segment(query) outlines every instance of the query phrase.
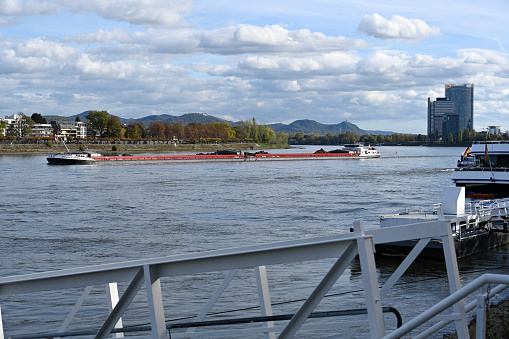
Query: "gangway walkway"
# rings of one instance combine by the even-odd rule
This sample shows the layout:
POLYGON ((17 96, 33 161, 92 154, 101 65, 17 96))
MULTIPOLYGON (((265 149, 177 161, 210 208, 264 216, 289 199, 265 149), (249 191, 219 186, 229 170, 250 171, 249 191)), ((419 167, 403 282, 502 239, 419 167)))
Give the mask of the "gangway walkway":
MULTIPOLYGON (((123 328, 122 316, 142 287, 146 288, 146 300, 150 318, 149 332, 152 338, 161 339, 170 337, 166 322, 160 278, 220 271, 228 271, 226 277, 193 321, 202 323, 213 306, 240 269, 254 268, 258 291, 259 304, 263 326, 221 330, 197 331, 196 326, 188 328, 185 332, 171 333, 171 338, 238 336, 258 333, 270 338, 292 338, 302 327, 313 327, 305 322, 331 288, 337 281, 354 258, 358 257, 361 269, 364 294, 364 301, 360 307, 365 309, 367 319, 346 323, 350 327, 343 335, 347 338, 351 337, 362 327, 368 326, 371 338, 395 338, 420 325, 422 321, 408 322, 401 327, 388 333, 383 311, 382 300, 431 239, 442 239, 451 298, 446 305, 423 317, 427 321, 452 305, 453 313, 445 316, 445 320, 433 327, 438 329, 453 321, 461 338, 468 338, 466 310, 463 300, 456 257, 451 232, 445 221, 433 221, 365 232, 362 222, 355 222, 352 233, 211 251, 207 252, 125 262, 0 278, 0 306, 2 297, 44 291, 51 291, 81 287, 85 290, 57 332, 64 333, 94 285, 106 285, 110 312, 100 328, 93 331, 95 338, 124 337, 117 329, 123 328), (289 320, 280 325, 274 323, 267 275, 266 266, 324 259, 334 257, 334 263, 302 305, 289 320), (374 253, 376 244, 420 238, 415 247, 380 289, 378 281, 374 253), (128 286, 119 298, 117 282, 128 282, 128 286)), ((336 321, 330 324, 330 331, 344 329, 345 325, 336 321)), ((9 334, 3 332, 1 308, 0 310, 0 339, 9 338, 9 334)), ((320 322, 319 328, 327 326, 320 322)), ((500 290, 506 285, 502 285, 495 290, 500 290)))

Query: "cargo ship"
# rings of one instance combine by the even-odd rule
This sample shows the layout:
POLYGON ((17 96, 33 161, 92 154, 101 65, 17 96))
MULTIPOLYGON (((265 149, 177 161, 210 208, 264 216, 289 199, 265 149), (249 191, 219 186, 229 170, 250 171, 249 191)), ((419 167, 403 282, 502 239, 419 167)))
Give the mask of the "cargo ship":
POLYGON ((320 150, 313 153, 286 153, 272 154, 262 151, 254 153, 250 152, 227 150, 217 151, 213 153, 206 154, 184 155, 131 155, 127 154, 119 155, 104 155, 92 152, 73 152, 50 154, 46 157, 49 164, 92 164, 100 162, 144 162, 148 161, 155 162, 172 162, 176 163, 187 162, 215 162, 270 161, 295 160, 316 160, 349 159, 380 158, 380 152, 374 147, 357 144, 349 144, 340 149, 329 151, 320 150))

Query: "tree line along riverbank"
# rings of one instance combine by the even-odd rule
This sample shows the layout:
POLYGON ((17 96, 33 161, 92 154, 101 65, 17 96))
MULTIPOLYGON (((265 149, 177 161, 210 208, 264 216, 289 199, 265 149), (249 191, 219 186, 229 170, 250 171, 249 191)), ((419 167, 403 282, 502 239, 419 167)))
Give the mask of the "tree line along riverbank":
MULTIPOLYGON (((114 141, 92 140, 75 140, 66 144, 70 151, 93 151, 101 153, 114 152, 123 153, 150 152, 189 151, 209 152, 221 149, 244 150, 249 150, 275 148, 282 148, 281 146, 269 145, 254 143, 222 143, 204 144, 176 143, 172 141, 156 141, 134 140, 114 141)), ((33 140, 0 140, 0 154, 42 154, 66 152, 66 148, 61 141, 33 140)))

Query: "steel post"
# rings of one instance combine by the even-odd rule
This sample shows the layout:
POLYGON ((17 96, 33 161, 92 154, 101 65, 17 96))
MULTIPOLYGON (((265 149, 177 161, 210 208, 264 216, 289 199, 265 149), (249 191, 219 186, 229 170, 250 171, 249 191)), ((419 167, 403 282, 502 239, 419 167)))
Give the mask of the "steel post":
POLYGON ((372 236, 365 236, 363 228, 363 223, 357 220, 354 224, 354 232, 357 237, 357 245, 360 262, 366 302, 366 306, 368 311, 368 316, 371 338, 375 339, 382 338, 386 333, 379 287, 376 270, 376 265, 374 257, 375 248, 372 236))
MULTIPOLYGON (((109 312, 111 313, 119 301, 118 290, 118 286, 116 282, 111 282, 106 285, 106 293, 108 304, 109 312)), ((122 318, 120 318, 115 325, 114 328, 122 328, 123 326, 122 322, 122 318)), ((125 334, 118 332, 120 333, 115 333, 113 334, 113 338, 123 338, 125 334)))
POLYGON ((154 267, 149 265, 144 265, 143 267, 149 307, 149 311, 151 320, 152 336, 153 339, 168 339, 165 323, 164 306, 163 308, 160 278, 156 273, 154 267))
POLYGON ((485 332, 486 324, 486 296, 483 294, 482 287, 479 294, 477 298, 476 317, 476 338, 479 339, 484 339, 486 335, 486 330, 485 332))
MULTIPOLYGON (((263 316, 272 316, 272 310, 270 298, 268 282, 266 270, 266 266, 258 266, 254 268, 258 290, 258 294, 260 302, 261 314, 263 316)), ((266 337, 269 339, 275 339, 276 337, 275 332, 269 332, 266 337)), ((267 328, 271 328, 275 326, 273 321, 267 321, 266 324, 267 328)))

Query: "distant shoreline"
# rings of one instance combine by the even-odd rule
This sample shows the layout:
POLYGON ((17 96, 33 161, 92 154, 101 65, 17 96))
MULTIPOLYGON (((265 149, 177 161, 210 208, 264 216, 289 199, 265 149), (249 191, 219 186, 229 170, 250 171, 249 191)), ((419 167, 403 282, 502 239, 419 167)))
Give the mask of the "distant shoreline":
MULTIPOLYGON (((79 151, 80 146, 83 146, 86 151, 94 151, 100 153, 109 153, 113 152, 120 153, 160 152, 185 151, 210 152, 226 149, 237 150, 249 150, 274 148, 276 146, 270 145, 261 145, 254 143, 235 143, 213 144, 177 144, 177 145, 166 143, 164 144, 155 142, 144 144, 131 144, 123 143, 110 142, 98 144, 94 143, 74 144, 70 143, 66 144, 70 151, 79 151), (113 151, 113 147, 116 147, 116 151, 113 151)), ((62 143, 54 142, 52 148, 43 143, 39 144, 14 144, 0 143, 0 155, 19 154, 45 154, 65 152, 67 151, 62 143)))

